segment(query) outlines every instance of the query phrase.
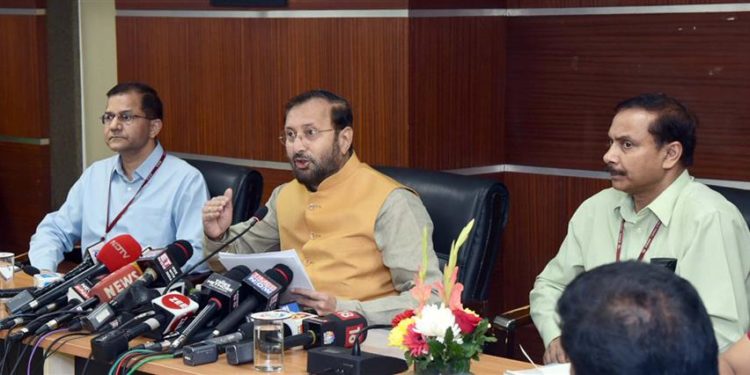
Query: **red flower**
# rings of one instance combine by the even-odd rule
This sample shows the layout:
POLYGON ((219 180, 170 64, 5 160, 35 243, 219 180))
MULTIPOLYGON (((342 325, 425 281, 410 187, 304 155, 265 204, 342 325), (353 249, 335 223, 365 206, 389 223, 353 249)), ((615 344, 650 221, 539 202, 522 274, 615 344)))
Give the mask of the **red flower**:
POLYGON ((394 317, 391 323, 393 327, 397 326, 401 320, 409 318, 415 315, 413 310, 410 309, 403 312, 399 314, 394 317))
POLYGON ((476 314, 470 311, 455 309, 457 310, 453 310, 453 314, 458 325, 460 329, 463 334, 469 334, 473 332, 482 319, 476 314))
POLYGON ((409 349, 410 353, 413 357, 418 357, 427 354, 429 350, 429 346, 426 341, 424 336, 419 333, 414 331, 415 323, 412 323, 407 329, 406 334, 404 338, 403 344, 409 349))

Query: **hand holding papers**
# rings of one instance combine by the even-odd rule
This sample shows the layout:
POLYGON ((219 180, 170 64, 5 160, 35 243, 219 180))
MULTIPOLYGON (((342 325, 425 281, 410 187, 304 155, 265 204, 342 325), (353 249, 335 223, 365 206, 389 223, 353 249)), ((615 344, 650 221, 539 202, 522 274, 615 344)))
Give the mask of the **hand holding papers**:
POLYGON ((315 289, 300 260, 295 250, 283 250, 285 251, 245 254, 223 253, 219 253, 219 260, 226 269, 231 269, 239 265, 244 265, 251 269, 257 269, 263 271, 272 268, 277 264, 281 263, 289 267, 292 271, 294 276, 288 288, 280 297, 279 303, 283 304, 294 301, 289 291, 293 288, 315 289))

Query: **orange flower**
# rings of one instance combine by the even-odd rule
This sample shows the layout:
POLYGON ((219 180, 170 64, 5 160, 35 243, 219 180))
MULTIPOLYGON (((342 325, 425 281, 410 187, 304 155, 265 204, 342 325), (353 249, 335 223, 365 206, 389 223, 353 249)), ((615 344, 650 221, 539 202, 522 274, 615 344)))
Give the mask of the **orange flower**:
POLYGON ((419 313, 430 298, 432 290, 432 286, 424 283, 426 276, 428 263, 427 250, 427 227, 423 228, 422 249, 422 262, 416 275, 414 280, 415 286, 410 291, 412 295, 419 304, 414 312, 419 313))
POLYGON ((457 240, 452 242, 448 262, 444 267, 443 284, 443 289, 441 293, 443 301, 446 305, 456 305, 454 298, 458 298, 458 303, 460 306, 460 292, 458 293, 458 297, 454 297, 453 289, 456 284, 458 269, 457 265, 458 259, 458 251, 467 239, 474 225, 474 219, 472 219, 461 231, 457 240))

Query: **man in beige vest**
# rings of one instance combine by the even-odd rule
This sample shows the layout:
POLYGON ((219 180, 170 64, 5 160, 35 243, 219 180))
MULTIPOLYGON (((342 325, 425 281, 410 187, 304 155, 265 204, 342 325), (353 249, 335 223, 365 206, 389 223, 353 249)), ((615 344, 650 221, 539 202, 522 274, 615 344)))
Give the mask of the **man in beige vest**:
MULTIPOLYGON (((441 278, 437 258, 432 247, 432 222, 419 197, 411 190, 359 161, 353 149, 352 111, 347 100, 325 90, 314 90, 297 95, 287 103, 285 124, 280 140, 285 146, 295 179, 276 188, 267 203, 268 213, 265 218, 239 239, 227 247, 226 251, 236 253, 276 251, 295 248, 317 290, 293 289, 299 303, 312 308, 321 315, 343 310, 362 312, 370 324, 389 323, 394 316, 406 309, 416 307, 416 302, 409 293, 422 258, 422 230, 426 227, 428 231, 428 269, 426 282, 431 283, 441 278)), ((230 226, 232 214, 232 190, 228 188, 224 195, 212 199, 204 205, 203 216, 206 255, 248 227, 248 222, 230 226)))

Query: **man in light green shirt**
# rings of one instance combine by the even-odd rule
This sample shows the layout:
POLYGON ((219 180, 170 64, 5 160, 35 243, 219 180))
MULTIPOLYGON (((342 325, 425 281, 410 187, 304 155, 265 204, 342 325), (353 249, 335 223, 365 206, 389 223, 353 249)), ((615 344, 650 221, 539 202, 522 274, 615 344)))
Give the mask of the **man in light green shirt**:
POLYGON ((693 180, 687 170, 693 161, 696 121, 684 106, 674 99, 661 94, 644 94, 618 104, 609 132, 610 146, 603 158, 611 175, 612 187, 596 194, 580 206, 569 223, 567 235, 558 253, 537 278, 530 296, 532 318, 546 345, 545 362, 567 362, 567 357, 561 345, 556 304, 564 289, 577 275, 600 265, 621 260, 637 259, 653 263, 656 257, 676 261, 675 272, 693 285, 701 297, 711 318, 720 350, 725 349, 744 334, 750 325, 750 232, 738 209, 716 192, 693 180))

